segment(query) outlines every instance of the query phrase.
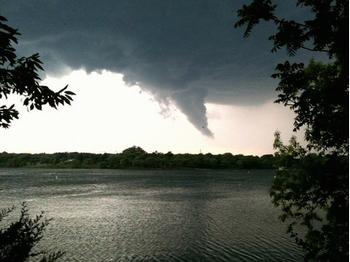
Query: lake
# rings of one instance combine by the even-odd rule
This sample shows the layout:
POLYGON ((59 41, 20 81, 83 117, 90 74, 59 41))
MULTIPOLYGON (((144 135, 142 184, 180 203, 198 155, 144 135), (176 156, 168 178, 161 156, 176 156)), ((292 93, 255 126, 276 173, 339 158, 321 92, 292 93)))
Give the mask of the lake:
POLYGON ((26 169, 0 169, 0 208, 18 205, 23 201, 27 201, 32 216, 43 210, 47 218, 53 218, 40 245, 48 249, 66 251, 65 255, 61 261, 302 261, 301 251, 285 232, 286 228, 278 219, 279 210, 272 206, 268 192, 274 173, 270 170, 151 170, 72 170, 26 169))

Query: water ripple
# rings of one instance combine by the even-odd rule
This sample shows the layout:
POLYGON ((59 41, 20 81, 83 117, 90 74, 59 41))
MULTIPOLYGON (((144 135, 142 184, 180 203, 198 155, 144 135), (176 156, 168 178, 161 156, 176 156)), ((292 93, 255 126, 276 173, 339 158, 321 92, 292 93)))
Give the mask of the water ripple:
POLYGON ((172 171, 72 170, 0 170, 0 208, 17 204, 25 200, 31 200, 28 204, 33 215, 43 209, 47 216, 53 218, 39 247, 64 250, 66 254, 63 261, 170 261, 176 262, 191 261, 302 261, 300 250, 284 232, 286 227, 277 220, 278 212, 271 204, 268 194, 268 189, 273 175, 272 171, 245 172, 216 170, 172 171))

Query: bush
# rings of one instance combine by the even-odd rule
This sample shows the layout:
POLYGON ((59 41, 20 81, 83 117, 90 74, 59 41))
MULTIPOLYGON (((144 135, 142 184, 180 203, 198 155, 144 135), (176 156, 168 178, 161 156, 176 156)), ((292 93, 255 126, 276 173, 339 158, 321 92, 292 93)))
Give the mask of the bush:
MULTIPOLYGON (((0 261, 5 262, 22 262, 30 260, 29 258, 37 257, 39 262, 52 262, 63 256, 64 253, 60 251, 51 253, 44 250, 33 251, 33 249, 39 242, 43 238, 43 234, 50 221, 50 219, 45 218, 43 212, 33 218, 30 217, 28 208, 26 203, 23 201, 20 214, 18 221, 13 222, 7 227, 0 229, 0 261)), ((12 212, 16 208, 14 207, 0 210, 0 222, 12 212)))

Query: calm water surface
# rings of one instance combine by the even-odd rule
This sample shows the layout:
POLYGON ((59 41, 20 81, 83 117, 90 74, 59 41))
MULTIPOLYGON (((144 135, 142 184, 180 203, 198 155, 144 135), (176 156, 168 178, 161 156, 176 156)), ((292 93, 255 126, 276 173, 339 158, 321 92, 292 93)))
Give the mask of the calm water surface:
POLYGON ((0 208, 27 201, 33 215, 42 210, 50 217, 54 219, 50 224, 41 245, 49 249, 59 249, 66 252, 63 261, 302 261, 301 252, 285 233, 285 227, 277 220, 278 212, 270 202, 268 191, 273 175, 273 171, 249 171, 195 170, 168 171, 160 170, 135 171, 127 170, 52 170, 30 169, 0 169, 0 208))

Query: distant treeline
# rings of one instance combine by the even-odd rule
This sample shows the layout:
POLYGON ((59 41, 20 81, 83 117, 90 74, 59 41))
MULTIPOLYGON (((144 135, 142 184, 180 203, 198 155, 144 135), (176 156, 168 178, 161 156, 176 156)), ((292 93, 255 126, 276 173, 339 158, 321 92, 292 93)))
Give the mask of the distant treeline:
POLYGON ((112 169, 143 168, 162 168, 166 169, 179 168, 238 169, 269 169, 273 168, 276 159, 272 154, 264 155, 260 157, 249 155, 233 155, 229 153, 214 155, 209 153, 205 154, 174 154, 170 152, 164 154, 158 152, 148 153, 139 147, 131 147, 118 154, 110 154, 106 153, 102 154, 83 153, 71 152, 73 153, 33 154, 20 153, 22 154, 8 153, 4 152, 0 154, 0 167, 31 167, 54 168, 101 168, 112 169))

